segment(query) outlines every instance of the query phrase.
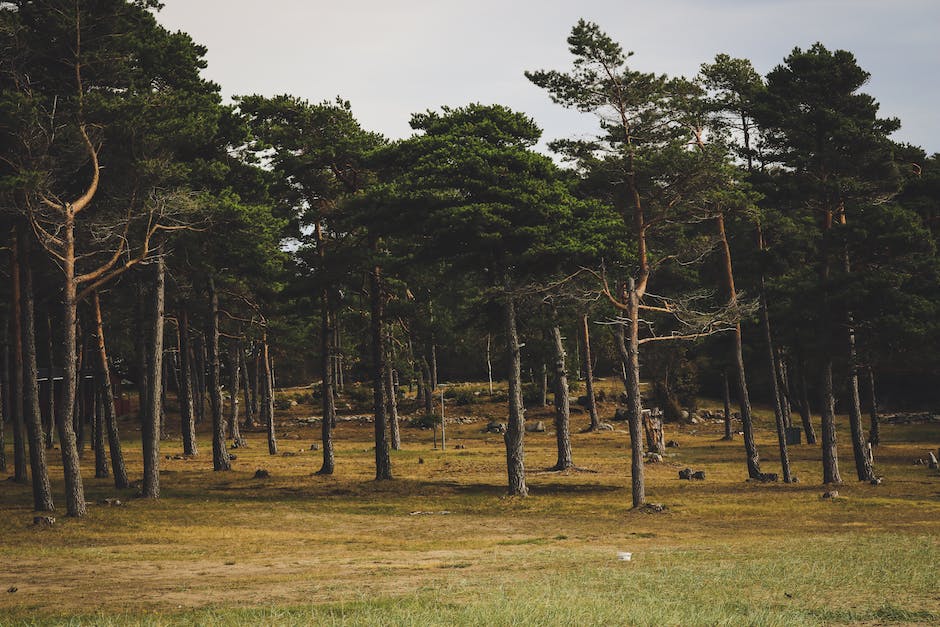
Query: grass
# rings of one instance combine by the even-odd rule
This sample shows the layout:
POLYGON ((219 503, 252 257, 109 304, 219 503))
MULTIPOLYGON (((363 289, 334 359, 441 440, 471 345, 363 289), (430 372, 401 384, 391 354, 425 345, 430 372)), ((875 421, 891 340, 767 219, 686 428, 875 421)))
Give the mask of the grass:
MULTIPOLYGON (((549 408, 530 410, 529 417, 550 425, 547 433, 525 435, 530 498, 505 498, 502 437, 481 432, 484 421, 505 410, 482 399, 470 406, 448 408, 448 416, 480 416, 481 423, 448 425, 448 443, 465 445, 464 450, 433 451, 431 431, 403 429, 404 451, 393 452, 394 482, 373 482, 372 424, 354 421, 338 423, 336 475, 316 477, 321 454, 308 448, 318 437, 318 425, 290 424, 290 417, 308 415, 311 407, 295 407, 281 415, 280 448, 294 455, 268 456, 262 432, 249 433, 250 448, 239 449, 231 473, 213 473, 207 433, 200 440, 199 458, 162 461, 162 499, 150 502, 114 490, 108 481, 85 475, 90 514, 81 521, 60 517, 53 529, 34 529, 28 487, 0 481, 0 625, 37 624, 107 625, 378 624, 444 625, 647 624, 807 625, 841 623, 940 624, 940 598, 935 575, 940 549, 940 475, 911 461, 940 444, 938 425, 885 426, 876 457, 885 484, 873 486, 852 481, 851 451, 843 444, 841 499, 822 501, 818 449, 806 445, 790 449, 800 484, 757 485, 745 482, 742 442, 720 442, 721 425, 668 426, 667 438, 680 442, 663 464, 647 464, 649 499, 669 506, 664 514, 630 511, 628 439, 622 424, 614 432, 573 434, 575 463, 596 472, 550 473, 555 447, 549 408), (686 466, 707 471, 705 482, 679 481, 676 472, 686 466), (113 495, 127 502, 119 508, 96 504, 113 495), (617 561, 617 551, 632 551, 633 561, 617 561), (269 479, 252 478, 258 467, 270 471, 269 479)), ((765 470, 777 472, 774 436, 765 415, 758 433, 765 470)), ((132 478, 140 475, 140 455, 132 420, 122 424, 132 478)), ((179 439, 162 443, 163 454, 179 454, 179 439)), ((575 413, 573 431, 587 425, 587 416, 575 413)), ((51 455, 54 479, 60 476, 58 455, 51 455)), ((85 453, 85 471, 92 468, 90 451, 85 453)), ((62 484, 54 483, 60 508, 62 484)))

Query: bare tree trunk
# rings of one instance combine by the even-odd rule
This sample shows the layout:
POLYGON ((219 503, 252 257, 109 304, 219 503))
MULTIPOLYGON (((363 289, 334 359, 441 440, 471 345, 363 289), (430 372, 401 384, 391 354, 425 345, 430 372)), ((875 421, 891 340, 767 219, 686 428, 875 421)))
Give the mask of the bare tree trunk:
POLYGON ((507 459, 508 491, 511 496, 528 496, 528 490, 525 478, 524 447, 524 407, 522 399, 521 366, 521 349, 518 338, 515 300, 510 279, 507 274, 505 284, 504 320, 507 342, 507 359, 509 367, 509 411, 507 428, 504 438, 507 459))
POLYGON ((821 402, 822 408, 821 414, 822 452, 824 484, 841 484, 842 481, 838 465, 837 439, 835 425, 835 414, 832 375, 832 365, 831 360, 827 358, 822 368, 821 402))
POLYGON ((274 377, 272 361, 269 352, 269 348, 266 331, 262 340, 263 383, 264 389, 263 391, 267 432, 268 449, 270 455, 276 455, 278 451, 275 430, 275 396, 274 377))
POLYGON ((543 407, 548 405, 548 368, 544 361, 541 365, 540 378, 540 406, 543 407))
POLYGON ((22 343, 24 362, 24 378, 25 424, 28 436, 30 465, 35 511, 54 511, 54 507, 45 453, 38 385, 38 375, 34 307, 34 293, 31 266, 29 256, 28 240, 20 233, 19 248, 24 262, 20 269, 22 273, 22 343))
POLYGON ((589 317, 587 313, 581 315, 581 331, 584 350, 583 355, 583 367, 589 416, 590 416, 590 430, 595 430, 599 427, 600 423, 597 411, 595 394, 594 390, 593 361, 590 339, 589 326, 589 317))
POLYGON ((47 414, 44 421, 45 445, 47 449, 52 449, 54 445, 54 428, 56 408, 56 392, 54 371, 55 367, 54 335, 53 331, 52 312, 48 311, 46 317, 47 356, 49 373, 48 382, 48 396, 46 400, 47 404, 46 410, 47 414))
POLYGON ((141 429, 143 444, 143 478, 141 492, 143 498, 157 499, 160 495, 159 467, 160 461, 160 419, 162 407, 164 319, 165 263, 161 252, 157 257, 154 267, 154 283, 152 297, 152 329, 150 335, 148 384, 149 388, 146 397, 148 404, 145 421, 141 429))
POLYGON ((553 306, 552 311, 553 324, 551 332, 553 338, 555 353, 555 385, 554 398, 557 460, 553 470, 565 470, 573 466, 570 436, 570 411, 566 363, 566 354, 560 328, 557 321, 557 313, 553 306))
POLYGON ((244 426, 249 429, 254 428, 255 424, 253 403, 251 397, 251 379, 250 379, 246 356, 247 347, 242 346, 238 356, 239 362, 238 366, 241 371, 241 375, 243 390, 243 399, 245 410, 245 417, 244 426))
POLYGON ((231 469, 230 459, 226 449, 225 438, 225 426, 222 411, 222 402, 220 384, 219 344, 219 303, 214 278, 210 276, 208 280, 209 303, 210 307, 207 333, 208 357, 208 380, 213 436, 212 444, 213 448, 213 471, 227 471, 231 469))
POLYGON ((183 446, 183 454, 187 456, 194 456, 198 454, 196 439, 195 422, 193 402, 193 391, 191 367, 191 348, 189 336, 189 318, 187 309, 183 308, 178 313, 178 340, 180 359, 180 381, 179 400, 181 420, 181 435, 183 446))
POLYGON ((109 448, 114 478, 115 487, 119 489, 127 488, 129 483, 119 435, 113 392, 110 380, 110 369, 108 361, 100 302, 97 291, 92 291, 92 302, 95 314, 97 344, 99 380, 109 444, 109 448))
POLYGON ((432 337, 432 342, 430 348, 430 361, 431 387, 432 391, 437 389, 439 381, 438 376, 437 349, 432 337))
POLYGON ((62 267, 64 273, 63 292, 63 311, 61 347, 63 352, 64 375, 63 388, 63 408, 58 417, 57 426, 63 462, 63 473, 65 478, 67 515, 77 517, 84 516, 87 512, 75 433, 73 427, 73 420, 76 402, 78 367, 78 360, 76 352, 77 328, 77 286, 75 268, 74 214, 69 213, 64 230, 65 251, 62 267))
POLYGON ((205 418, 205 414, 207 390, 206 374, 208 369, 207 363, 208 359, 207 356, 206 341, 204 336, 197 334, 195 350, 194 350, 191 363, 195 365, 194 372, 194 390, 195 412, 196 424, 201 424, 205 418))
POLYGON ((639 297, 634 280, 631 276, 620 299, 627 304, 626 313, 630 322, 629 327, 629 338, 625 338, 624 328, 618 328, 617 343, 625 375, 624 380, 625 391, 628 398, 627 408, 631 447, 631 483, 633 508, 637 508, 645 504, 645 481, 643 461, 644 449, 642 426, 642 400, 640 390, 639 355, 639 297))
POLYGON ((431 379, 431 372, 430 367, 426 359, 422 358, 422 383, 424 391, 423 398, 425 414, 429 416, 433 414, 433 397, 431 379))
MULTIPOLYGON (((3 351, 0 378, 0 472, 7 473, 7 464, 5 434, 6 425, 9 421, 11 412, 9 404, 10 391, 8 383, 9 378, 8 347, 4 340, 3 347, 3 351)), ((1 328, 7 328, 4 324, 1 328)))
POLYGON ((261 360, 262 353, 259 344, 254 347, 254 358, 255 366, 252 380, 251 395, 251 401, 253 409, 253 413, 258 416, 262 424, 266 424, 265 411, 262 407, 261 397, 262 393, 261 382, 261 375, 262 371, 261 360))
POLYGON ((733 434, 730 401, 730 393, 728 375, 726 370, 722 370, 723 396, 724 428, 725 433, 724 434, 723 440, 729 441, 733 440, 733 434))
POLYGON ((817 443, 817 436, 811 420, 811 410, 806 375, 805 366, 799 344, 797 344, 797 355, 799 394, 799 411, 801 416, 801 420, 807 443, 813 445, 817 443))
POLYGON ((391 360, 394 354, 393 351, 391 328, 386 325, 388 327, 387 332, 387 344, 388 348, 387 357, 389 359, 385 371, 385 388, 387 395, 387 410, 390 432, 391 448, 394 450, 401 450, 401 441, 397 403, 397 387, 395 383, 395 374, 391 360))
POLYGON ((105 429, 104 409, 103 386, 100 380, 100 374, 96 376, 95 395, 95 427, 94 431, 95 453, 95 478, 106 478, 110 476, 110 472, 108 464, 108 453, 105 449, 105 429))
POLYGON ((869 364, 867 367, 867 378, 870 406, 870 420, 869 441, 872 446, 878 446, 880 443, 880 426, 874 374, 872 366, 869 364))
POLYGON ((493 379, 491 355, 491 335, 487 333, 486 340, 486 360, 488 379, 488 389, 491 396, 493 395, 493 379))
POLYGON ((332 475, 335 467, 335 456, 333 440, 333 426, 336 416, 334 392, 336 359, 333 353, 335 334, 332 324, 334 316, 331 310, 331 301, 328 290, 324 289, 322 293, 323 305, 321 315, 321 398, 323 414, 321 424, 321 442, 323 459, 321 467, 316 473, 322 475, 332 475))
POLYGON ((27 459, 27 440, 24 413, 24 360, 22 339, 23 335, 22 326, 23 320, 19 238, 17 229, 13 228, 10 239, 11 260, 12 310, 9 333, 13 351, 13 373, 12 398, 13 418, 12 422, 14 462, 13 482, 24 484, 28 482, 27 459))
POLYGON ((150 334, 147 322, 147 305, 146 290, 142 280, 138 280, 136 287, 137 291, 136 313, 137 333, 135 337, 135 344, 138 373, 137 385, 138 391, 138 420, 143 430, 147 417, 149 403, 147 398, 150 388, 148 377, 149 373, 149 359, 147 341, 150 334))
MULTIPOLYGON (((784 412, 781 406, 782 393, 778 384, 778 375, 776 355, 772 339, 766 295, 764 288, 764 282, 763 275, 761 275, 759 293, 762 323, 767 347, 771 378, 774 404, 774 412, 783 478, 786 483, 790 483, 792 479, 790 468, 786 437, 784 412)), ((762 236, 758 235, 761 240, 760 249, 763 250, 762 236)))
MULTIPOLYGON (((849 375, 848 381, 849 395, 849 416, 854 458, 858 481, 875 481, 875 474, 869 457, 866 450, 866 436, 862 422, 862 416, 858 377, 858 363, 855 338, 854 318, 849 312, 847 328, 847 344, 849 375)), ((845 261, 846 273, 849 269, 848 256, 846 252, 845 261)))
POLYGON ((235 446, 240 448, 245 446, 245 442, 240 433, 238 416, 239 412, 239 402, 238 398, 240 389, 240 377, 239 358, 238 356, 241 351, 241 343, 234 340, 229 348, 228 362, 229 360, 229 389, 230 401, 228 427, 230 431, 230 436, 235 446))
POLYGON ((777 372, 779 377, 780 403, 784 420, 784 425, 788 428, 792 428, 792 412, 790 400, 790 390, 789 375, 787 363, 785 356, 779 347, 777 349, 777 372))
MULTIPOLYGON (((384 310, 381 269, 378 265, 374 265, 370 273, 370 299, 371 317, 370 321, 372 345, 372 367, 374 418, 375 448, 376 480, 387 480, 392 479, 391 463, 389 450, 387 418, 384 399, 385 375, 386 370, 383 326, 384 310)), ((432 362, 434 359, 434 353, 432 344, 432 362)), ((432 378, 434 372, 432 367, 432 378)))

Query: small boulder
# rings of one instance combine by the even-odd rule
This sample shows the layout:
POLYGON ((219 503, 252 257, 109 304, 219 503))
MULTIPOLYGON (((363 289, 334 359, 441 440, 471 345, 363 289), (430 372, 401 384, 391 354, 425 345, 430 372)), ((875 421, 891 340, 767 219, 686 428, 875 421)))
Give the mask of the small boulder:
POLYGON ((835 499, 839 498, 839 492, 836 490, 831 490, 822 494, 822 499, 835 499))
POLYGON ((466 449, 466 446, 463 444, 457 444, 453 447, 457 450, 461 450, 466 449))
POLYGON ((604 423, 602 422, 597 426, 596 431, 613 431, 614 429, 613 425, 612 425, 608 423, 604 423))
POLYGON ((257 469, 254 475, 254 479, 263 479, 270 478, 270 472, 264 469, 257 469))
POLYGON ((759 481, 764 482, 776 482, 780 479, 777 473, 761 473, 760 478, 759 476, 759 481))
POLYGON ((666 442, 665 446, 668 448, 679 448, 680 446, 679 442, 675 440, 670 440, 666 442))
POLYGON ((628 421, 628 412, 627 408, 621 407, 616 408, 616 409, 612 420, 617 421, 628 421))
MULTIPOLYGON (((684 422, 686 422, 690 420, 690 415, 689 411, 685 410, 681 410, 680 413, 680 419, 684 422)), ((698 419, 693 417, 693 419, 692 417, 693 423, 697 423, 698 419)))
POLYGON ((582 407, 588 407, 588 396, 586 395, 582 395, 577 397, 576 404, 582 407))
POLYGON ((657 453, 648 453, 646 457, 647 463, 663 463, 663 456, 657 453))
POLYGON ((874 486, 883 484, 883 478, 881 477, 876 477, 872 479, 871 478, 870 484, 874 486))
POLYGON ((691 478, 691 479, 696 480, 705 480, 705 471, 696 471, 692 473, 691 478))
POLYGON ((100 506, 101 505, 114 507, 118 506, 122 506, 123 504, 119 499, 115 498, 106 498, 99 501, 100 506))
POLYGON ((317 443, 312 443, 310 446, 309 450, 312 451, 317 451, 320 449, 320 445, 317 443))
POLYGON ((666 512, 668 508, 664 504, 658 503, 647 503, 640 507, 640 511, 644 513, 661 513, 666 512))
POLYGON ((538 421, 533 424, 526 424, 525 431, 531 433, 538 433, 545 432, 546 429, 543 421, 538 421))
POLYGON ((504 423, 494 422, 489 422, 486 426, 483 433, 497 433, 504 434, 506 431, 506 426, 504 423))
POLYGON ((693 472, 691 468, 686 468, 679 471, 678 474, 680 480, 691 480, 693 472))
POLYGON ((936 456, 933 452, 929 452, 928 457, 927 464, 929 469, 938 469, 938 460, 936 456))
POLYGON ((230 461, 238 460, 237 459, 237 455, 233 454, 230 453, 229 456, 228 455, 230 461))
POLYGON ((49 516, 35 516, 33 519, 33 526, 43 528, 47 528, 53 526, 57 520, 53 517, 49 516))

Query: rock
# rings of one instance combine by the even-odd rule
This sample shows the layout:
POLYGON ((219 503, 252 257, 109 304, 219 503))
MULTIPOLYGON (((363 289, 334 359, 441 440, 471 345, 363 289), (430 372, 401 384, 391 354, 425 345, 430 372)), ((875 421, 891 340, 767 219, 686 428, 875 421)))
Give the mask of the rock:
POLYGON ((618 401, 620 404, 625 405, 629 402, 629 398, 625 392, 621 392, 618 397, 618 401))
POLYGON ((938 461, 937 456, 932 452, 928 452, 928 458, 927 462, 928 468, 933 469, 938 469, 938 461))
POLYGON ((679 448, 680 446, 679 442, 674 440, 670 440, 666 442, 665 446, 668 448, 679 448))
MULTIPOLYGON (((576 404, 582 407, 588 407, 588 397, 585 395, 580 395, 582 396, 578 396, 576 400, 576 404)), ((595 400, 597 400, 596 397, 595 400)))
POLYGON ((669 509, 663 504, 659 503, 648 503, 643 505, 640 509, 643 513, 663 513, 669 509))
POLYGON ((261 479, 270 478, 270 472, 264 469, 257 469, 254 475, 254 479, 261 479))
POLYGON ((627 408, 621 407, 617 407, 614 415, 612 419, 614 421, 628 421, 628 412, 627 408))
POLYGON ((546 429, 544 424, 542 421, 538 421, 534 424, 525 424, 525 431, 531 433, 538 433, 545 432, 546 429))
POLYGON ((924 459, 915 459, 913 463, 915 464, 913 465, 925 465, 926 463, 924 459))
POLYGON ((647 457, 646 461, 649 463, 663 463, 663 456, 657 453, 648 453, 646 457, 647 457))
POLYGON ((174 460, 183 460, 188 459, 183 455, 175 455, 171 458, 174 460))
POLYGON ((696 480, 705 480, 705 471, 696 471, 692 473, 691 478, 691 479, 696 480))
POLYGON ((776 482, 780 479, 777 473, 761 473, 757 480, 764 482, 776 482))
POLYGON ((122 506, 123 504, 119 499, 115 498, 106 498, 99 501, 99 505, 112 506, 122 506))
POLYGON ((44 528, 50 527, 54 525, 56 521, 55 517, 47 516, 35 516, 33 519, 33 526, 44 528))
POLYGON ((466 446, 463 444, 457 444, 453 447, 457 450, 461 450, 466 449, 466 446))
POLYGON ((691 468, 686 468, 679 471, 678 475, 680 480, 691 480, 693 472, 691 468))
POLYGON ((821 498, 826 499, 835 499, 839 498, 839 492, 836 490, 831 490, 824 493, 823 493, 821 498))
POLYGON ((883 482, 883 478, 881 477, 874 477, 870 482, 871 485, 881 485, 883 482))
POLYGON ((595 393, 595 401, 598 402, 605 402, 607 397, 606 392, 603 390, 597 390, 595 393))
MULTIPOLYGON (((687 421, 691 423, 692 424, 700 424, 702 421, 697 417, 692 416, 691 419, 685 418, 683 418, 683 421, 687 421)), ((688 415, 688 412, 683 411, 683 414, 688 415)))
POLYGON ((233 454, 229 454, 229 460, 233 461, 236 460, 237 460, 237 455, 233 454))
POLYGON ((318 451, 320 447, 321 446, 317 443, 312 443, 310 446, 309 450, 312 451, 318 451))
POLYGON ((606 423, 602 422, 597 426, 596 430, 599 431, 613 431, 614 429, 613 425, 606 423))
POLYGON ((291 457, 296 456, 296 453, 292 451, 286 451, 280 454, 284 457, 291 457))
POLYGON ((418 463, 420 464, 424 464, 425 462, 423 458, 419 457, 418 459, 418 463))
POLYGON ((12 586, 7 589, 7 592, 12 594, 13 593, 17 592, 18 588, 16 586, 12 586))
POLYGON ((503 423, 495 422, 491 422, 486 425, 483 432, 486 433, 497 433, 504 434, 506 431, 506 425, 503 423))
MULTIPOLYGON (((685 410, 681 410, 680 413, 680 419, 684 422, 689 421, 690 419, 690 415, 689 411, 685 410)), ((692 419, 694 423, 698 423, 697 422, 698 419, 693 417, 692 419)))

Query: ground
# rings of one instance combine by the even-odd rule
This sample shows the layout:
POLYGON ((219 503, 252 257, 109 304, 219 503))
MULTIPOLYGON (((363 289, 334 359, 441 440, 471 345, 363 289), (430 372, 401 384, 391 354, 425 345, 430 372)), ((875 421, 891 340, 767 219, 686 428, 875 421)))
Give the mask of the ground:
MULTIPOLYGON (((161 500, 134 499, 134 490, 116 491, 108 479, 94 479, 91 451, 84 452, 89 515, 77 521, 59 513, 52 528, 33 527, 29 487, 0 481, 0 625, 31 623, 108 624, 727 624, 940 624, 940 590, 935 573, 940 556, 940 474, 912 462, 940 444, 940 424, 886 425, 875 458, 883 486, 856 483, 847 434, 841 437, 843 484, 837 500, 823 500, 817 447, 791 447, 797 485, 747 483, 741 441, 722 442, 720 424, 668 425, 666 438, 679 441, 662 464, 647 464, 648 500, 667 505, 666 512, 655 514, 630 510, 628 434, 621 422, 613 432, 578 433, 588 422, 584 413, 573 414, 574 461, 585 471, 545 472, 556 461, 550 408, 529 411, 529 420, 544 420, 548 432, 525 434, 529 498, 506 498, 502 436, 481 433, 486 420, 448 425, 448 450, 433 450, 432 431, 403 427, 404 450, 392 453, 394 481, 373 481, 372 425, 362 419, 339 422, 335 475, 316 477, 321 455, 309 446, 318 440, 319 426, 296 421, 317 411, 303 404, 279 414, 280 455, 268 456, 262 431, 248 433, 250 447, 237 450, 232 472, 213 473, 208 433, 201 433, 199 457, 182 460, 179 438, 162 442, 161 500), (676 472, 685 467, 706 470, 706 481, 680 481, 676 472), (121 499, 121 507, 99 503, 109 496, 121 499), (268 470, 270 478, 254 479, 257 469, 268 470), (620 552, 633 553, 630 562, 617 559, 620 552)), ((775 437, 765 414, 758 433, 764 471, 778 472, 775 437)), ((131 418, 122 423, 131 478, 140 478, 140 437, 131 418)), ((505 413, 500 404, 477 403, 447 408, 448 417, 497 417, 505 413)), ((60 460, 53 450, 52 463, 57 506, 63 510, 60 460)))

